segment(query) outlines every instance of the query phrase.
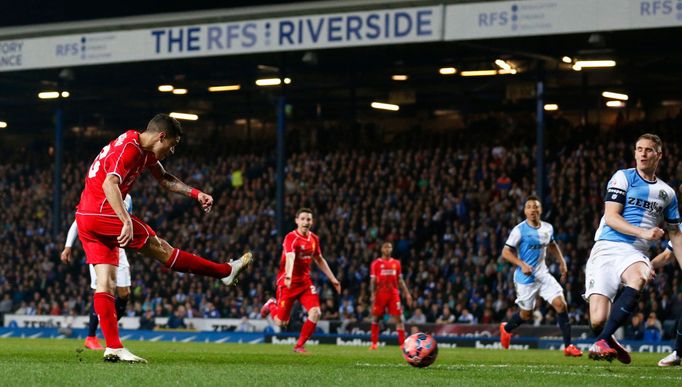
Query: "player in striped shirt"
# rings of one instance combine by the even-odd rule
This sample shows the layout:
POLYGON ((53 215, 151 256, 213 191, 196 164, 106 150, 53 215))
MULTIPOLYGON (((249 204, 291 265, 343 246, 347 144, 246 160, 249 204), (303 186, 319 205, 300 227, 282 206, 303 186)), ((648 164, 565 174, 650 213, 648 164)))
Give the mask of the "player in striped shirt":
POLYGON ((522 323, 531 320, 536 298, 538 294, 555 308, 564 343, 564 356, 580 357, 583 353, 571 343, 571 328, 562 287, 550 273, 545 263, 545 259, 548 250, 558 260, 560 269, 562 282, 566 280, 567 268, 563 255, 553 236, 553 229, 552 225, 541 220, 542 208, 539 199, 534 196, 529 196, 525 202, 524 209, 526 220, 513 228, 506 242, 502 255, 504 259, 517 266, 514 275, 514 282, 517 295, 516 302, 519 307, 519 311, 513 315, 509 322, 503 322, 500 326, 500 337, 501 345, 506 349, 510 347, 511 332, 522 323))
POLYGON ((630 355, 613 337, 613 333, 626 322, 635 310, 643 288, 647 283, 651 273, 650 261, 647 255, 650 241, 656 241, 663 237, 665 231, 658 226, 664 223, 676 255, 682 257, 682 234, 679 230, 680 219, 675 191, 656 176, 657 167, 663 155, 661 138, 653 134, 644 134, 636 140, 634 152, 636 167, 617 171, 607 185, 604 214, 595 235, 595 243, 585 269, 586 277, 586 289, 584 297, 589 303, 590 324, 597 338, 590 350, 590 358, 597 360, 611 360, 615 357, 623 363, 628 364, 632 361, 630 355), (622 285, 622 291, 616 299, 616 294, 622 285))

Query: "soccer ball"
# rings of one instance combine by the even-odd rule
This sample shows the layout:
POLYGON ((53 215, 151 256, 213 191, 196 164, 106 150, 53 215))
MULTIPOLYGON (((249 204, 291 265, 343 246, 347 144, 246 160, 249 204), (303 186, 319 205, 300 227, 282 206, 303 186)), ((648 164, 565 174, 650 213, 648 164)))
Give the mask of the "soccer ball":
POLYGON ((421 368, 427 367, 435 362, 438 352, 437 344, 433 336, 420 332, 406 338, 403 344, 402 349, 403 356, 410 366, 421 368))

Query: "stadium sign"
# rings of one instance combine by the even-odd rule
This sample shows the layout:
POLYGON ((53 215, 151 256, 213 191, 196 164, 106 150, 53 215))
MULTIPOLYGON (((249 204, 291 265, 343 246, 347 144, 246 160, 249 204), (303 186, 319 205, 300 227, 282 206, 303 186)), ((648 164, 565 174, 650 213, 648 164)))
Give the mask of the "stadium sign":
POLYGON ((445 12, 445 31, 444 40, 457 40, 514 37, 619 30, 627 30, 649 28, 677 27, 682 26, 682 0, 573 0, 569 1, 555 0, 527 0, 525 1, 497 1, 493 2, 447 5, 445 12))
POLYGON ((36 38, 0 42, 0 71, 4 71, 142 61, 300 50, 438 41, 442 39, 443 6, 421 7, 312 15, 171 27, 36 38))
POLYGON ((517 1, 497 1, 309 15, 156 28, 114 31, 0 41, 0 72, 45 68, 203 57, 271 52, 458 40, 515 37, 603 31, 674 27, 682 26, 682 0, 521 0, 517 1))

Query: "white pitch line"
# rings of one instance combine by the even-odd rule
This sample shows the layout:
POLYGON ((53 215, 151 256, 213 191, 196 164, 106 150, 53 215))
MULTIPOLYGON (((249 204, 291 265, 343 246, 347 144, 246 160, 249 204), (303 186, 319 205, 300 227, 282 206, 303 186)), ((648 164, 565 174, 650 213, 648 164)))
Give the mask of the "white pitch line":
MULTIPOLYGON (((460 365, 436 365, 429 367, 439 369, 454 370, 484 368, 505 368, 524 369, 532 373, 548 375, 569 375, 574 376, 580 374, 577 372, 562 371, 556 370, 551 370, 551 368, 555 368, 560 366, 546 365, 534 365, 518 366, 498 364, 464 364, 460 365)), ((593 376, 613 378, 636 378, 648 380, 665 380, 682 381, 682 376, 676 377, 664 375, 658 376, 649 376, 643 375, 639 376, 629 375, 625 375, 610 373, 589 374, 589 376, 593 376)), ((356 363, 355 366, 374 368, 404 368, 409 365, 393 364, 382 364, 356 363)), ((582 365, 572 367, 591 368, 590 366, 582 365)), ((628 369, 637 368, 649 368, 647 367, 630 367, 629 365, 628 369)))

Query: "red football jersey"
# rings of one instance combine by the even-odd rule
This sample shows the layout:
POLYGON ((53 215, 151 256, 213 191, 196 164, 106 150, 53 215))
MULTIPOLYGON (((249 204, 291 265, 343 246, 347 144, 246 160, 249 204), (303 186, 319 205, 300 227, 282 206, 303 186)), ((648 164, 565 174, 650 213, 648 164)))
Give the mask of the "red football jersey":
POLYGON ((398 293, 398 281, 401 275, 401 266, 400 261, 394 258, 390 258, 386 259, 382 258, 377 258, 372 263, 370 270, 370 276, 376 279, 376 291, 382 293, 398 293))
POLYGON ((80 201, 77 207, 78 212, 85 214, 115 214, 106 198, 102 185, 107 175, 117 175, 121 181, 119 188, 123 198, 129 193, 135 180, 145 168, 158 162, 153 153, 142 149, 139 142, 139 132, 131 130, 122 134, 103 148, 90 167, 85 180, 85 187, 81 195, 80 201))
POLYGON ((295 230, 286 235, 283 244, 283 249, 278 276, 279 281, 284 281, 285 274, 286 254, 291 252, 295 253, 294 265, 292 275, 292 283, 297 282, 302 282, 310 279, 310 268, 313 257, 322 255, 318 236, 311 232, 304 236, 295 230))

